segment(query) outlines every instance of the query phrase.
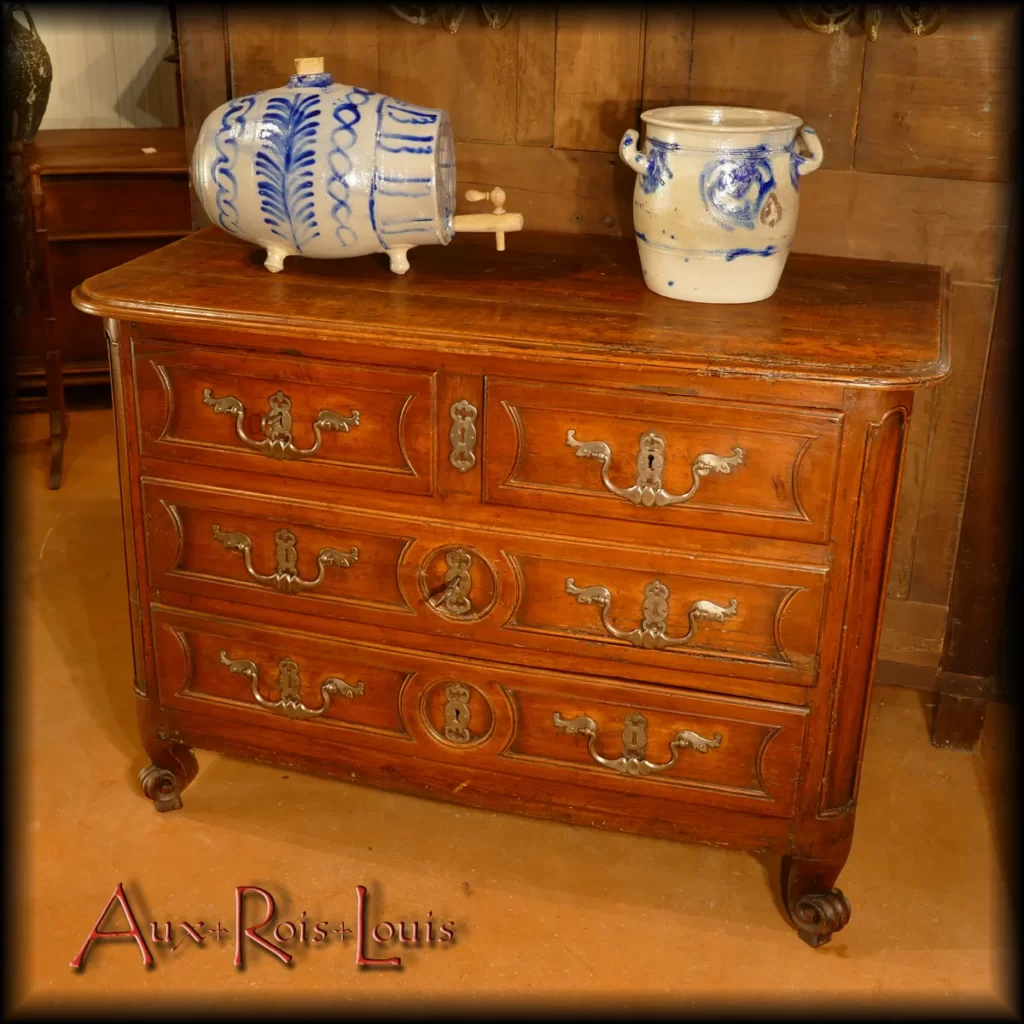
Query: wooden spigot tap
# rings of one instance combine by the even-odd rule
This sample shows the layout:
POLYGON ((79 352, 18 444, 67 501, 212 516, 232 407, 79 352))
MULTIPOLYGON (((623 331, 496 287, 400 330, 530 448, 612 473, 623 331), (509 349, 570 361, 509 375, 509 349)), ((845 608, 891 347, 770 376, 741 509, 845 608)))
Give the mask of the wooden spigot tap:
POLYGON ((517 213, 507 213, 504 208, 506 194, 500 186, 496 186, 487 192, 470 189, 465 194, 465 199, 470 202, 490 201, 495 206, 491 214, 472 214, 455 216, 452 220, 452 225, 456 233, 461 232, 494 232, 496 241, 496 250, 505 251, 505 233, 522 230, 524 222, 522 215, 517 213))

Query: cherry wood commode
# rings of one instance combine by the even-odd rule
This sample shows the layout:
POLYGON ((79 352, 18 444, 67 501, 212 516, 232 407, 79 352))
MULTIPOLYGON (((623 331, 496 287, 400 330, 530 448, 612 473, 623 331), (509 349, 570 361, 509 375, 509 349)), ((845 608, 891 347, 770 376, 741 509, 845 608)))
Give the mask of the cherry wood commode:
POLYGON ((290 261, 281 275, 266 273, 254 248, 212 227, 81 284, 74 304, 106 320, 115 405, 140 728, 151 761, 140 780, 159 811, 179 807, 200 747, 424 796, 594 826, 782 855, 782 893, 799 935, 816 947, 849 921, 850 904, 835 884, 850 847, 892 531, 913 391, 946 375, 944 272, 932 267, 793 255, 775 297, 755 305, 709 306, 670 301, 645 289, 632 241, 522 234, 503 254, 473 240, 415 252, 412 272, 397 278, 382 260, 290 261))

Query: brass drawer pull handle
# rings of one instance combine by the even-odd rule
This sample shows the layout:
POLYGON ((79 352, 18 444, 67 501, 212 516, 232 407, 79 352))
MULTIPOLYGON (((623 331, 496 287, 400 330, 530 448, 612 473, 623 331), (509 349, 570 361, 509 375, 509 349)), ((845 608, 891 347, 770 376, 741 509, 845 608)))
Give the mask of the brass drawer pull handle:
POLYGON ((744 462, 744 450, 733 446, 731 456, 720 456, 709 453, 700 454, 694 459, 691 469, 693 482, 686 494, 674 495, 664 491, 662 478, 666 445, 664 438, 652 430, 641 435, 636 464, 637 470, 636 483, 630 488, 619 488, 609 478, 608 473, 613 453, 609 445, 602 441, 577 441, 574 429, 567 431, 566 444, 575 449, 578 458, 596 458, 601 464, 601 478, 607 490, 636 504, 646 507, 661 507, 688 502, 696 495, 701 479, 713 472, 727 474, 744 462))
POLYGON ((701 600, 694 603, 689 612, 690 628, 684 637, 673 638, 666 635, 666 621, 668 613, 669 588, 658 581, 653 581, 645 587, 642 608, 643 619, 641 626, 627 632, 618 629, 610 621, 611 592, 603 586, 577 587, 573 578, 566 578, 566 593, 577 598, 578 604, 597 604, 601 609, 602 622, 607 632, 614 637, 628 641, 638 648, 660 649, 688 644, 693 637, 698 620, 721 622, 736 615, 738 611, 738 601, 734 598, 724 607, 707 600, 701 600))
POLYGON ((213 525, 213 537, 227 549, 242 552, 247 573, 256 582, 273 586, 283 593, 293 594, 318 587, 323 582, 326 568, 330 566, 348 568, 358 561, 359 553, 355 545, 348 553, 325 547, 321 550, 317 559, 319 571, 315 580, 302 580, 297 574, 296 536, 285 527, 275 533, 276 572, 270 575, 264 575, 256 572, 252 564, 251 554, 252 542, 249 536, 240 532, 225 532, 217 525, 213 525))
POLYGON ((670 761, 655 764, 646 759, 647 732, 647 721, 641 713, 631 713, 625 717, 622 736, 623 750, 621 757, 613 760, 602 757, 596 750, 598 729, 594 720, 586 716, 567 719, 556 711, 553 716, 554 726, 564 730, 567 735, 580 734, 588 737, 588 752, 595 763, 624 775, 644 776, 672 768, 676 763, 681 749, 690 748, 702 754, 721 745, 722 735, 716 732, 709 740, 690 730, 679 731, 669 745, 671 753, 670 761))
POLYGON ((472 560, 471 554, 460 548, 448 552, 444 558, 448 567, 445 577, 445 588, 429 601, 430 607, 437 609, 442 603, 451 615, 462 616, 468 614, 472 609, 472 603, 468 596, 472 586, 471 572, 472 560))
POLYGON ((215 413, 235 416, 236 435, 244 444, 268 457, 283 461, 305 458, 316 454, 321 447, 323 430, 343 431, 347 432, 360 424, 360 412, 354 409, 348 417, 325 409, 320 411, 312 424, 316 441, 310 449, 297 449, 292 442, 292 429, 291 399, 280 390, 268 398, 270 408, 261 420, 261 428, 265 436, 258 441, 246 435, 244 427, 245 408, 240 400, 232 396, 217 398, 213 397, 210 389, 204 389, 204 403, 212 407, 215 413))
POLYGON ((475 424, 478 416, 478 409, 466 400, 461 400, 450 406, 450 416, 452 423, 449 433, 449 438, 452 448, 449 459, 452 465, 462 473, 467 472, 475 466, 477 459, 475 452, 477 433, 475 424))
POLYGON ((309 708, 301 701, 299 666, 293 659, 287 657, 279 661, 277 687, 281 695, 277 701, 269 701, 259 693, 259 668, 254 662, 242 659, 232 661, 223 649, 220 653, 220 661, 232 671, 250 679, 252 693, 256 701, 265 708, 276 710, 290 718, 302 719, 324 715, 330 705, 331 696, 353 697, 363 695, 365 685, 361 682, 352 685, 337 677, 329 677, 320 686, 322 705, 316 709, 309 708))

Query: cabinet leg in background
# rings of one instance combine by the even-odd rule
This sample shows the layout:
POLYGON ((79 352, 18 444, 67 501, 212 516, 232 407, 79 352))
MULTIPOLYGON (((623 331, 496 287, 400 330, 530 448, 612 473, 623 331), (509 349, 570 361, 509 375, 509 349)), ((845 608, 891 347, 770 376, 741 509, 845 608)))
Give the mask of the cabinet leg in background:
POLYGON ((185 744, 155 739, 146 743, 146 750, 153 762, 140 772, 139 779, 144 794, 153 801, 157 811, 163 812, 182 808, 181 794, 194 778, 198 770, 198 765, 192 749, 185 744))
POLYGON ((851 909, 848 899, 834 885, 845 861, 819 861, 785 856, 782 862, 782 895, 792 921, 802 939, 814 948, 828 943, 833 934, 841 929, 850 921, 851 909))
POLYGON ((934 746, 976 753, 979 749, 986 713, 987 701, 983 699, 956 696, 937 692, 931 739, 934 746))
POLYGON ((67 422, 65 406, 63 377, 59 349, 46 352, 45 361, 47 406, 49 413, 51 460, 49 484, 50 489, 59 489, 62 480, 64 443, 67 432, 67 422))

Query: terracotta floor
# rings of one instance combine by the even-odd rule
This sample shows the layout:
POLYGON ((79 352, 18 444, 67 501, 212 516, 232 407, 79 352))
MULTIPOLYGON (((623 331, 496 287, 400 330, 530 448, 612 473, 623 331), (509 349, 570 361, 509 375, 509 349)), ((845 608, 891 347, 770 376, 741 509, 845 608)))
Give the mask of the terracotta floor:
MULTIPOLYGON (((1010 721, 1004 707, 991 706, 980 756, 937 750, 929 742, 925 702, 915 692, 889 688, 875 692, 853 852, 839 884, 853 901, 852 923, 827 946, 811 951, 783 919, 776 891, 778 863, 750 855, 469 810, 313 778, 199 752, 200 772, 177 813, 156 814, 135 781, 145 762, 136 734, 116 464, 110 411, 73 411, 63 489, 47 490, 45 420, 39 413, 12 417, 9 443, 16 517, 8 544, 20 557, 10 578, 17 594, 19 658, 8 694, 18 696, 18 836, 22 848, 17 890, 24 901, 16 1000, 23 1010, 64 1005, 82 1011, 120 998, 141 1014, 179 999, 228 998, 233 1008, 328 999, 331 1006, 481 1007, 499 996, 507 1010, 522 1000, 615 1010, 655 1003, 679 1009, 733 1003, 763 1011, 782 1000, 837 1010, 862 1001, 997 1010, 1009 1003, 1006 827, 1000 824, 1009 771, 1010 721), (248 943, 244 972, 233 968, 234 886, 261 884, 278 898, 278 920, 355 924, 355 885, 369 888, 369 921, 455 921, 455 941, 418 948, 369 945, 368 955, 401 955, 404 969, 357 970, 353 938, 286 947, 296 955, 290 968, 248 943), (119 881, 149 941, 151 920, 172 921, 174 949, 148 941, 156 965, 145 971, 134 941, 94 944, 81 972, 68 966, 119 881), (231 931, 219 945, 209 936, 198 946, 180 927, 219 921, 231 931)), ((125 928, 120 912, 112 912, 106 928, 125 928)))

